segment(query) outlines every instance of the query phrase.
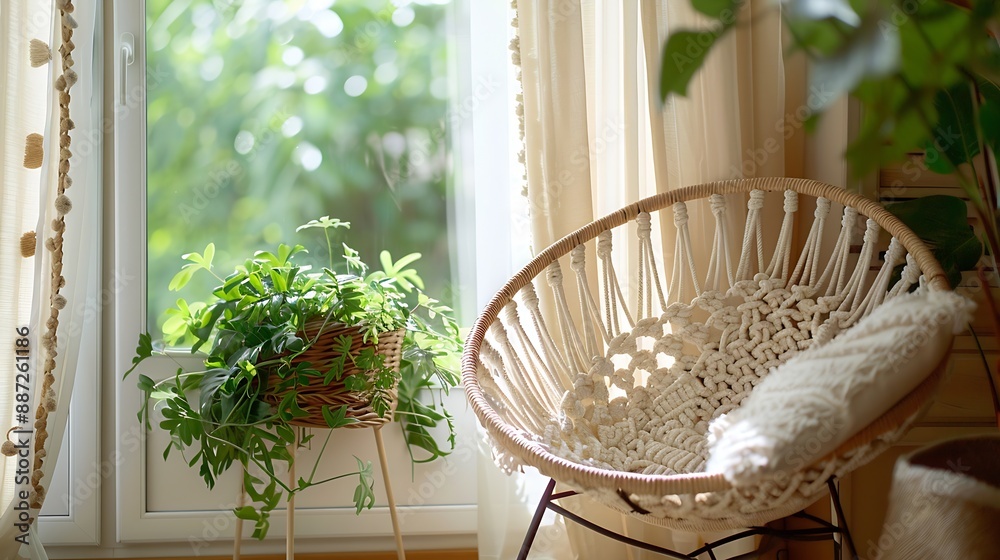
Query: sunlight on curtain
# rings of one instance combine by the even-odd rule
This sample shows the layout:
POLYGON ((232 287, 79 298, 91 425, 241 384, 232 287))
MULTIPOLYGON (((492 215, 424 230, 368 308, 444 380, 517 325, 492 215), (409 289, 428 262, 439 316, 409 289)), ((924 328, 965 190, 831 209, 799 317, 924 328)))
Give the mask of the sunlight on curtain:
MULTIPOLYGON (((49 169, 39 163, 36 149, 26 158, 27 135, 45 132, 47 122, 50 69, 48 65, 32 67, 30 57, 30 38, 48 42, 52 34, 51 3, 20 1, 0 4, 0 58, 3 62, 4 74, 0 84, 0 129, 4 137, 0 150, 0 214, 0 266, 9 280, 0 284, 0 328, 4 329, 0 351, 0 415, 4 432, 9 427, 31 428, 32 413, 19 418, 16 407, 25 403, 16 401, 17 365, 30 362, 29 376, 38 369, 38 338, 31 331, 29 352, 19 353, 14 341, 19 338, 16 328, 30 328, 32 293, 35 283, 34 258, 26 258, 21 254, 34 254, 37 244, 30 235, 22 239, 22 235, 35 230, 39 214, 40 186, 49 169), (18 356, 28 356, 30 360, 18 360, 18 356)), ((15 498, 24 485, 15 483, 19 457, 23 460, 22 467, 29 465, 30 457, 0 456, 1 489, 0 503, 5 511, 0 520, 1 557, 13 558, 14 537, 36 541, 35 533, 24 538, 22 528, 15 527, 18 512, 12 509, 20 500, 15 498)), ((24 434, 12 434, 10 439, 16 442, 24 434)))
POLYGON ((65 428, 74 376, 81 362, 96 368, 99 303, 94 297, 98 287, 99 159, 102 127, 97 118, 100 100, 93 90, 96 60, 94 56, 96 6, 87 2, 77 11, 68 1, 42 2, 25 0, 5 2, 0 9, 0 57, 6 71, 0 85, 0 120, 3 142, 0 157, 0 188, 3 202, 0 223, 0 267, 17 281, 0 284, 0 327, 8 330, 0 347, 0 411, 7 425, 24 431, 10 435, 0 467, 0 505, 0 558, 47 558, 33 526, 25 536, 24 514, 34 519, 46 497, 43 488, 49 484, 65 428), (26 359, 18 361, 14 328, 22 329, 16 338, 28 340, 26 359), (18 363, 28 363, 30 383, 16 377, 18 363), (26 437, 29 441, 23 457, 17 445, 26 437), (73 120, 68 119, 71 104, 74 109, 73 120))
MULTIPOLYGON (((780 14, 774 2, 748 1, 740 17, 752 21, 715 45, 704 68, 692 81, 686 98, 674 98, 663 105, 658 94, 661 51, 669 30, 709 27, 684 1, 619 2, 610 0, 515 0, 513 59, 520 67, 523 98, 522 128, 532 244, 536 253, 578 227, 640 198, 687 185, 718 180, 768 176, 806 177, 806 157, 840 160, 842 145, 823 152, 805 152, 802 120, 794 115, 805 104, 804 72, 786 75, 782 54, 780 14)), ((509 558, 515 557, 546 480, 533 469, 507 478, 486 459, 480 471, 480 558, 509 558)), ((538 559, 605 558, 652 559, 660 556, 619 544, 547 512, 529 557, 538 559)), ((559 501, 568 510, 637 539, 686 551, 723 536, 680 533, 644 524, 580 497, 559 501)), ((696 255, 707 259, 715 221, 711 218, 689 221, 696 255)), ((719 559, 746 552, 751 543, 723 548, 719 559)), ((711 216, 704 203, 691 203, 688 212, 711 216)), ((734 233, 742 231, 742 215, 730 210, 734 233)), ((629 270, 626 261, 634 251, 621 251, 620 270, 629 270)), ((824 180, 843 185, 844 177, 823 176, 824 180)), ((594 261, 588 261, 588 274, 597 275, 594 261)), ((745 207, 741 200, 729 203, 729 209, 745 207)))

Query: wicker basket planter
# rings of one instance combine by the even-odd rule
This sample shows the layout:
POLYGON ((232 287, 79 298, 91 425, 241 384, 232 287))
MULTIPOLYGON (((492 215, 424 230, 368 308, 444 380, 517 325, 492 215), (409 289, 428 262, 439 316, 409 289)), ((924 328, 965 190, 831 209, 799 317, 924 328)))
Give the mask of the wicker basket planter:
POLYGON ((354 428, 376 427, 391 422, 396 400, 396 386, 390 390, 390 410, 381 417, 370 405, 370 396, 349 390, 344 383, 345 378, 363 372, 349 357, 345 362, 342 378, 325 385, 323 376, 340 357, 339 339, 345 335, 351 338, 351 356, 357 356, 365 347, 376 347, 377 352, 385 357, 385 365, 395 372, 399 372, 402 344, 405 333, 403 329, 381 333, 376 344, 371 341, 365 343, 362 331, 357 326, 325 323, 321 319, 306 323, 304 340, 316 340, 311 346, 292 360, 292 365, 307 362, 321 374, 310 377, 308 385, 296 384, 276 389, 274 372, 269 377, 269 386, 262 399, 276 407, 292 391, 297 392, 296 403, 310 415, 290 420, 289 424, 305 427, 324 428, 329 427, 321 412, 324 405, 334 409, 347 405, 346 417, 357 421, 343 427, 354 428))
MULTIPOLYGON (((157 426, 171 435, 165 458, 173 449, 194 450, 189 466, 196 468, 210 489, 229 468, 237 467, 243 473, 237 519, 254 521, 254 538, 266 538, 271 511, 285 499, 287 545, 292 546, 295 495, 307 488, 348 477, 358 480, 353 496, 357 513, 376 504, 371 462, 356 456, 357 470, 318 480, 313 477, 326 452, 342 454, 351 450, 328 446, 331 427, 372 428, 383 476, 388 477, 388 463, 380 428, 397 419, 408 448, 425 451, 414 460, 425 462, 448 454, 454 447, 454 422, 433 393, 424 402, 424 389, 458 384, 454 362, 463 344, 451 309, 424 293, 422 278, 409 265, 421 257, 417 252, 395 260, 387 250, 378 255, 382 269, 370 269, 346 243, 341 263, 332 252, 334 230, 347 228, 349 223, 325 216, 301 225, 296 231, 321 230, 331 260, 320 269, 297 260, 308 251, 303 245, 281 243, 272 251, 256 251, 228 274, 214 268, 215 245, 211 242, 202 253, 185 254, 186 263, 170 282, 171 289, 182 289, 195 273, 204 272, 223 282, 203 301, 179 300, 163 330, 165 345, 184 345, 205 353, 200 370, 179 369, 175 375, 156 380, 140 373, 137 385, 144 395, 138 417, 151 430, 150 412, 156 408, 164 418, 157 426), (306 477, 295 477, 297 450, 316 434, 306 432, 314 428, 327 432, 306 477), (447 426, 450 445, 440 445, 431 430, 440 425, 447 426), (287 466, 287 477, 278 466, 287 466)), ((141 335, 128 375, 146 359, 163 353, 148 332, 141 335)), ((384 482, 398 548, 402 551, 401 534, 388 480, 384 482)))

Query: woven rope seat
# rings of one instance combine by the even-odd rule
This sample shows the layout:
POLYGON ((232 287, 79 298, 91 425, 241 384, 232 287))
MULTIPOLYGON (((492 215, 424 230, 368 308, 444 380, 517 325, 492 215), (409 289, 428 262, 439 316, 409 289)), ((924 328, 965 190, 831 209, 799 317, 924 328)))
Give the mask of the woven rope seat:
POLYGON ((944 364, 921 364, 927 374, 917 388, 827 456, 797 470, 750 486, 733 487, 722 475, 703 472, 708 453, 707 434, 710 421, 738 407, 767 373, 793 355, 834 337, 887 300, 914 289, 949 290, 945 275, 927 247, 904 225, 876 203, 836 187, 808 180, 768 178, 701 184, 647 198, 582 227, 544 250, 501 288, 475 322, 463 358, 463 382, 472 407, 489 435, 496 463, 508 473, 526 465, 605 504, 654 524, 687 531, 714 531, 761 525, 801 510, 828 491, 828 481, 861 466, 899 439, 934 396, 944 364), (688 203, 707 204, 715 221, 698 230, 714 232, 710 255, 694 253, 688 203), (745 209, 741 246, 730 240, 733 218, 745 209), (777 204, 776 218, 764 219, 770 204, 777 204))

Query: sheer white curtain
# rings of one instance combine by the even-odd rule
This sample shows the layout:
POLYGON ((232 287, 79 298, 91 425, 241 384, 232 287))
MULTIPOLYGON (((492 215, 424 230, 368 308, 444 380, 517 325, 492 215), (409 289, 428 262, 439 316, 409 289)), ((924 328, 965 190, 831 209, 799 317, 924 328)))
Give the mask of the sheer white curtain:
POLYGON ((94 109, 101 105, 94 91, 96 7, 93 2, 10 0, 0 4, 0 59, 5 70, 0 85, 0 131, 4 135, 0 153, 0 214, 0 261, 6 280, 0 286, 0 328, 7 330, 0 345, 0 415, 7 427, 23 431, 9 434, 0 466, 0 558, 46 558, 34 527, 24 536, 24 517, 36 518, 52 473, 65 429, 74 376, 80 363, 95 364, 100 301, 98 297, 99 149, 103 128, 94 109), (29 365, 28 384, 15 376, 21 362, 29 365), (16 346, 15 339, 27 339, 27 346, 16 346))
MULTIPOLYGON (((779 6, 773 1, 750 0, 744 4, 739 25, 714 47, 704 67, 691 82, 687 98, 674 98, 664 105, 658 95, 661 52, 669 30, 709 28, 709 23, 691 10, 687 1, 549 0, 515 0, 513 58, 520 67, 523 103, 520 109, 532 243, 536 252, 582 225, 640 198, 690 184, 751 176, 809 176, 842 185, 846 179, 840 162, 848 124, 840 104, 833 116, 844 120, 827 139, 808 149, 802 124, 820 100, 810 102, 804 84, 804 64, 784 61, 779 6)), ((487 459, 480 462, 480 558, 514 558, 546 480, 533 471, 505 477, 487 459)), ((533 546, 530 558, 652 558, 662 557, 622 545, 548 513, 533 546)), ((673 532, 628 518, 580 497, 559 502, 566 507, 608 528, 648 542, 687 552, 721 536, 673 532)), ((696 254, 709 255, 713 220, 692 220, 706 225, 703 233, 692 229, 696 254)), ((724 549, 720 558, 746 552, 745 545, 724 549)), ((692 203, 691 214, 709 210, 692 203)))

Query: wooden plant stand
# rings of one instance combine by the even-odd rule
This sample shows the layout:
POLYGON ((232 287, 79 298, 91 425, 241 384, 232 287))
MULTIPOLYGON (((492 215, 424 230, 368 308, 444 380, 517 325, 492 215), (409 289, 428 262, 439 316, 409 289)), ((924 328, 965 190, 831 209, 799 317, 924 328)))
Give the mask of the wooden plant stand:
MULTIPOLYGON (((391 488, 387 457, 381 432, 382 424, 371 425, 374 434, 393 529, 398 560, 405 560, 405 552, 393 493, 391 488)), ((294 495, 289 498, 287 505, 286 530, 286 560, 294 560, 295 508, 295 499, 294 495)), ((243 519, 237 518, 235 532, 233 556, 233 560, 240 560, 243 523, 243 519)), ((293 460, 288 473, 290 485, 294 485, 296 474, 294 459, 296 455, 298 442, 296 434, 296 441, 291 452, 293 460)), ((241 481, 237 507, 241 507, 245 500, 245 493, 241 481)))

